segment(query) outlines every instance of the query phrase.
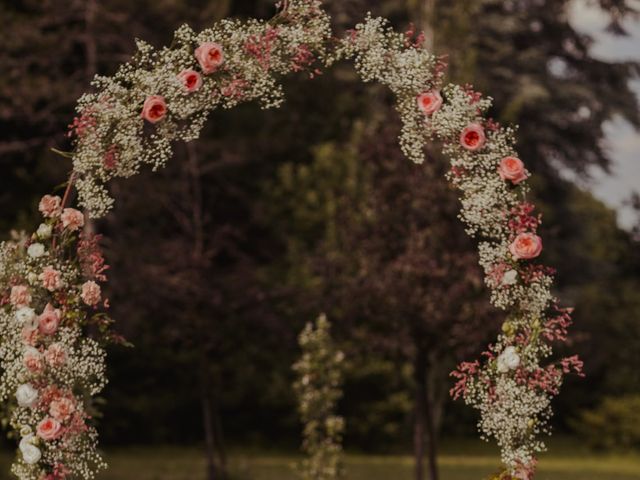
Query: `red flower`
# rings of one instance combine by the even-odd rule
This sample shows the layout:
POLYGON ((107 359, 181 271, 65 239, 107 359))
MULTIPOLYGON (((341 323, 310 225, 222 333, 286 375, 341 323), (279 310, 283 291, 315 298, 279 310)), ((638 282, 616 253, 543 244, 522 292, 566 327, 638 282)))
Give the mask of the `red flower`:
POLYGON ((486 139, 483 127, 478 123, 471 123, 466 127, 462 130, 460 137, 460 144, 466 149, 471 151, 475 151, 480 149, 484 146, 486 139))

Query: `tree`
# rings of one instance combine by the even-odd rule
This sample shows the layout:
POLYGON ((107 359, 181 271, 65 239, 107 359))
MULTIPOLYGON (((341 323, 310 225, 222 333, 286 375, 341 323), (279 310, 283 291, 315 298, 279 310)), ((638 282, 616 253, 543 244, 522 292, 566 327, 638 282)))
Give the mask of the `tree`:
MULTIPOLYGON (((310 262, 293 261, 294 272, 308 272, 319 281, 323 304, 332 308, 332 315, 347 332, 352 344, 392 354, 399 363, 408 362, 412 365, 414 384, 414 443, 416 459, 416 479, 425 476, 422 461, 428 445, 430 478, 437 479, 436 440, 447 390, 446 379, 456 360, 478 346, 498 320, 495 314, 492 322, 473 243, 468 240, 461 225, 454 221, 458 206, 456 197, 443 178, 444 168, 443 159, 434 156, 422 166, 415 165, 402 156, 397 146, 397 131, 383 122, 364 127, 357 123, 351 142, 344 146, 327 144, 316 150, 315 160, 311 165, 283 166, 280 185, 276 187, 278 205, 287 197, 290 203, 283 215, 304 232, 314 232, 318 239, 315 254, 310 262)), ((290 251, 299 252, 302 244, 297 241, 290 251)))
MULTIPOLYGON (((495 116, 498 120, 519 125, 519 147, 532 171, 548 178, 557 178, 557 169, 560 164, 586 176, 589 167, 598 166, 607 170, 610 162, 609 154, 603 144, 605 122, 618 114, 637 128, 640 124, 638 102, 628 83, 638 72, 638 63, 598 60, 590 54, 591 38, 575 30, 567 14, 571 0, 553 1, 522 0, 516 1, 483 0, 478 2, 460 1, 454 2, 436 2, 432 23, 438 52, 450 55, 452 77, 457 83, 472 82, 479 90, 489 93, 495 100, 495 116)), ((624 16, 634 13, 630 3, 623 0, 607 1, 599 2, 616 26, 624 16)))

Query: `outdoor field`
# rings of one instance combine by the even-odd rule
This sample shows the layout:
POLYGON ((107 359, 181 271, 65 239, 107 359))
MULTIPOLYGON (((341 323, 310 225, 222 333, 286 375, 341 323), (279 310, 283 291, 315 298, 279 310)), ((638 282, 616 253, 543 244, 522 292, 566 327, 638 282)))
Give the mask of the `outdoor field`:
MULTIPOLYGON (((551 443, 552 453, 542 456, 538 479, 543 480, 640 480, 640 454, 636 452, 600 454, 581 447, 573 440, 562 439, 551 443)), ((98 477, 102 480, 204 480, 204 460, 198 449, 174 447, 159 447, 155 449, 147 447, 109 451, 106 455, 111 469, 98 477)), ((486 446, 464 440, 459 447, 467 453, 456 453, 456 442, 449 442, 444 446, 440 461, 442 480, 483 480, 498 469, 497 456, 486 446)), ((230 459, 232 480, 293 480, 298 478, 293 467, 299 458, 293 453, 272 453, 234 450, 230 459)), ((347 454, 345 480, 411 480, 413 476, 413 459, 409 456, 347 454)), ((4 452, 0 458, 0 471, 7 471, 12 452, 4 452)))

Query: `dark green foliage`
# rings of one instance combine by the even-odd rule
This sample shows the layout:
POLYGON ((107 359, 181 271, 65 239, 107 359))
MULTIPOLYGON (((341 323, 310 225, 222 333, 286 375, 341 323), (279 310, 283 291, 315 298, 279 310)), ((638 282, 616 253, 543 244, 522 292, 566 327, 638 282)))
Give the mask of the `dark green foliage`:
POLYGON ((583 434, 586 440, 591 446, 600 449, 640 448, 640 395, 629 395, 618 397, 605 397, 596 409, 582 412, 580 419, 576 424, 576 429, 583 434))
MULTIPOLYGON (((254 104, 213 115, 203 140, 189 150, 181 147, 167 170, 113 185, 118 209, 95 229, 106 234, 111 277, 110 294, 119 327, 137 348, 112 352, 103 437, 109 443, 196 442, 203 440, 201 385, 207 387, 227 438, 237 443, 296 446, 298 433, 290 370, 302 321, 325 309, 333 321, 336 338, 352 360, 340 409, 350 426, 346 438, 349 446, 383 450, 410 443, 416 339, 437 353, 438 367, 431 379, 439 402, 445 402, 449 368, 492 336, 500 318, 489 311, 475 261, 474 244, 465 237, 455 218, 458 201, 442 180, 445 165, 433 154, 424 166, 409 164, 394 144, 397 125, 384 90, 358 82, 350 68, 340 65, 314 81, 295 77, 286 83, 287 102, 280 111, 262 112, 254 104)), ((588 51, 590 40, 574 30, 565 15, 569 0, 523 0, 389 1, 347 0, 328 4, 340 30, 362 19, 367 10, 390 17, 400 29, 412 21, 428 29, 438 52, 450 56, 450 77, 457 82, 469 81, 495 98, 494 115, 498 121, 520 123, 519 146, 522 158, 534 173, 535 192, 544 213, 545 258, 559 269, 560 296, 577 308, 574 349, 580 352, 586 362, 587 380, 568 383, 556 406, 561 426, 576 417, 575 408, 594 408, 602 398, 623 392, 631 397, 640 391, 639 242, 617 227, 612 210, 560 178, 557 167, 561 164, 583 175, 592 165, 607 166, 610 160, 603 146, 603 123, 617 114, 638 126, 638 104, 626 84, 638 66, 592 59, 588 51)), ((0 230, 35 227, 37 198, 64 181, 69 161, 50 152, 49 147, 68 149, 64 128, 72 120, 75 99, 86 89, 93 72, 110 74, 134 50, 134 36, 158 45, 169 42, 174 29, 186 21, 198 30, 227 15, 269 17, 273 11, 272 1, 77 1, 2 0, 0 4, 0 230)), ((456 408, 437 412, 445 433, 474 431, 474 418, 456 408)), ((630 8, 626 0, 601 0, 617 30, 630 8)))

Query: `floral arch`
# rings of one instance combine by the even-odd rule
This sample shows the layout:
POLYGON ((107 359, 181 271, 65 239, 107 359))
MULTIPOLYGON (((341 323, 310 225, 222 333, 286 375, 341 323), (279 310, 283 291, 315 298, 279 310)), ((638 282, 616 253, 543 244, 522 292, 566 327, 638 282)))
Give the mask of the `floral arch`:
POLYGON ((97 450, 97 433, 90 420, 91 400, 106 384, 104 343, 115 340, 101 286, 106 281, 104 260, 96 237, 82 232, 85 214, 67 205, 71 187, 78 190, 79 205, 93 218, 103 217, 114 204, 106 187, 111 178, 135 176, 145 165, 158 170, 172 156, 172 142, 196 140, 210 111, 257 99, 264 108, 277 107, 284 99, 278 77, 300 71, 312 77, 339 60, 352 60, 362 81, 383 83, 394 93, 402 126, 399 142, 404 154, 415 163, 424 161, 424 145, 437 139, 452 162, 448 178, 460 191, 461 217, 469 234, 479 238, 479 256, 493 304, 509 313, 500 333, 479 360, 463 363, 451 374, 457 380, 450 393, 480 411, 479 429, 483 437, 496 439, 505 469, 501 478, 533 479, 537 453, 545 448, 540 436, 548 431, 552 397, 558 394, 565 373, 581 374, 582 362, 575 356, 551 362, 552 343, 565 341, 572 311, 560 307, 551 292, 553 270, 535 262, 543 247, 536 230, 541 220, 526 200, 528 172, 514 150, 514 130, 482 117, 492 102, 467 86, 441 85, 445 64, 423 47, 423 35, 394 32, 385 19, 368 17, 339 40, 331 35, 330 19, 317 0, 294 0, 282 3, 279 13, 269 21, 222 21, 198 34, 185 25, 176 30, 172 45, 158 50, 139 40, 137 54, 111 77, 95 77, 93 92, 81 96, 69 134, 74 139, 73 168, 64 197, 45 195, 39 205, 44 221, 30 237, 0 244, 0 400, 10 403, 10 424, 19 442, 19 453, 11 471, 22 480, 92 479, 105 465, 97 450))

